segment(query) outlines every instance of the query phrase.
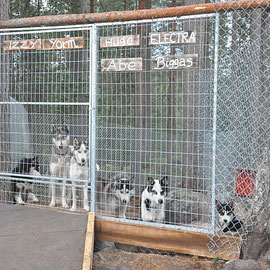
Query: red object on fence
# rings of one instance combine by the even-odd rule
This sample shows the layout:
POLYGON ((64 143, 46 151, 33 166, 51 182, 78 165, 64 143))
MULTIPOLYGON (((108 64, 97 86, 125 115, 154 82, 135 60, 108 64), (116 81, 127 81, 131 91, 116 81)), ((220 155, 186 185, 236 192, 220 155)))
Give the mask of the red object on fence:
POLYGON ((255 172, 251 170, 241 169, 237 169, 236 174, 236 182, 235 189, 237 194, 243 196, 254 196, 254 186, 255 172))

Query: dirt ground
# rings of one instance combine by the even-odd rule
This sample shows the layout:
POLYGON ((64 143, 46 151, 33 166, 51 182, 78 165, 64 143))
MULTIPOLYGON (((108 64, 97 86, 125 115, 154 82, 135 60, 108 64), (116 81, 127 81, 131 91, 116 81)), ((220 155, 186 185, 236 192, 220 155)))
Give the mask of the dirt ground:
POLYGON ((219 270, 225 262, 223 260, 215 259, 210 259, 200 258, 196 256, 180 255, 161 255, 155 254, 137 253, 133 253, 120 250, 113 248, 106 248, 98 252, 95 252, 94 257, 94 262, 93 269, 96 270, 191 270, 195 269, 204 270, 219 270))
MULTIPOLYGON (((93 269, 96 270, 197 270, 221 270, 226 261, 218 259, 220 258, 211 259, 203 258, 195 256, 183 255, 164 255, 141 253, 134 253, 121 250, 114 248, 106 248, 102 250, 94 253, 94 258, 93 269)), ((262 267, 266 270, 270 269, 265 263, 261 263, 262 267)))

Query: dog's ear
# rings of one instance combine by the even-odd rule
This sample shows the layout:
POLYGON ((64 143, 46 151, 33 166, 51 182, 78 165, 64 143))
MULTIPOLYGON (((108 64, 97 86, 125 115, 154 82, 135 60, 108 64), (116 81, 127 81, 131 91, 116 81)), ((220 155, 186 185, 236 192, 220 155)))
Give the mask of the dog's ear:
POLYGON ((51 128, 51 133, 55 134, 56 132, 57 127, 54 125, 52 125, 51 128))
POLYGON ((152 177, 148 177, 148 180, 147 181, 148 185, 154 185, 155 182, 153 178, 152 177))
POLYGON ((233 201, 230 201, 228 204, 228 205, 232 210, 233 212, 234 206, 233 201))
POLYGON ((168 184, 168 176, 164 176, 160 181, 161 182, 161 186, 167 186, 168 184))
POLYGON ((79 142, 77 138, 75 137, 73 141, 73 146, 75 147, 79 145, 79 142))
POLYGON ((216 200, 215 201, 217 211, 218 210, 222 209, 220 208, 222 207, 220 202, 216 200))
POLYGON ((135 180, 135 178, 136 177, 132 176, 129 181, 129 183, 134 184, 135 180))
POLYGON ((64 124, 62 127, 63 132, 67 132, 65 133, 69 134, 69 130, 67 125, 64 124))

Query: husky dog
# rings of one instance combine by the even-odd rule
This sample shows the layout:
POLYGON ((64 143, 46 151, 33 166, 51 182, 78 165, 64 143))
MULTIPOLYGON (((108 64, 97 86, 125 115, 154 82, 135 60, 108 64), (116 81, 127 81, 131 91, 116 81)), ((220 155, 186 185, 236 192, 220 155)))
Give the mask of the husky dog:
MULTIPOLYGON (((51 158, 49 166, 50 175, 54 177, 63 178, 63 180, 55 179, 52 181, 63 181, 62 192, 62 206, 66 208, 68 207, 66 199, 66 188, 65 184, 66 182, 65 178, 68 178, 69 174, 70 158, 70 145, 69 147, 70 141, 69 130, 66 125, 62 125, 58 126, 53 126, 51 131, 53 135, 52 142, 53 143, 52 150, 51 158)), ((54 207, 56 202, 55 193, 55 184, 51 184, 51 190, 52 190, 50 207, 54 207)))
POLYGON ((234 211, 233 202, 225 203, 221 203, 217 201, 216 202, 216 208, 218 213, 219 223, 219 224, 223 233, 230 232, 234 233, 239 231, 243 226, 243 222, 236 217, 234 211))
POLYGON ((98 185, 98 208, 102 210, 113 212, 120 218, 126 218, 126 213, 127 207, 132 197, 135 193, 134 188, 134 183, 135 177, 128 178, 124 176, 118 175, 107 182, 103 179, 97 177, 98 185))
POLYGON ((148 183, 147 187, 143 190, 141 198, 141 216, 143 221, 151 221, 162 222, 164 219, 165 215, 165 211, 164 207, 165 203, 165 198, 167 194, 167 185, 168 177, 166 176, 160 180, 156 180, 151 177, 148 178, 148 183))
POLYGON ((15 177, 22 180, 17 181, 12 184, 12 191, 14 192, 13 201, 16 203, 21 204, 25 204, 28 200, 29 199, 33 201, 34 202, 38 202, 39 200, 38 199, 32 191, 32 186, 30 182, 27 182, 22 179, 32 179, 35 177, 30 177, 33 176, 39 176, 40 174, 40 168, 39 163, 36 156, 32 158, 25 158, 21 160, 19 164, 12 172, 18 174, 31 175, 32 176, 27 177, 28 176, 17 176, 15 177))
MULTIPOLYGON (((88 148, 87 144, 84 142, 79 142, 77 138, 76 137, 73 141, 73 145, 71 148, 71 152, 73 155, 70 162, 70 170, 69 174, 70 178, 75 179, 88 180, 89 175, 88 156, 89 151, 88 148)), ((89 211, 88 197, 88 183, 85 183, 84 192, 84 209, 85 211, 89 211)), ((75 181, 72 181, 73 186, 72 187, 72 199, 73 203, 72 206, 71 211, 76 211, 76 194, 75 181)))

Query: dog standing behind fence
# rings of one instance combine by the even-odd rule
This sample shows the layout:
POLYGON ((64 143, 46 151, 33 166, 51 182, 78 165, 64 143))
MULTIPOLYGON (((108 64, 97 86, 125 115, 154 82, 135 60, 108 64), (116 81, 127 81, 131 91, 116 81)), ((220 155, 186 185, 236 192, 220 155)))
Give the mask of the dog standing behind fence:
MULTIPOLYGON (((52 149, 51 157, 49 166, 50 176, 52 177, 63 178, 63 180, 57 179, 52 179, 53 182, 58 182, 62 181, 62 206, 67 209, 68 205, 66 199, 66 182, 65 178, 68 178, 69 174, 70 160, 71 159, 70 152, 70 141, 69 130, 66 125, 61 125, 59 126, 53 126, 51 130, 53 135, 52 142, 53 142, 52 149)), ((52 190, 50 207, 54 207, 56 202, 55 191, 55 184, 51 184, 51 190, 52 190)))
POLYGON ((135 178, 133 177, 129 178, 125 176, 119 175, 107 181, 98 177, 97 180, 98 184, 97 195, 98 209, 113 212, 120 218, 126 218, 126 213, 127 207, 132 197, 135 193, 134 186, 134 182, 135 178))
POLYGON ((12 183, 12 192, 14 192, 13 201, 19 204, 24 204, 30 199, 34 202, 38 202, 39 200, 38 199, 33 192, 32 183, 30 183, 23 180, 26 179, 33 179, 33 177, 32 176, 39 176, 40 174, 40 168, 39 163, 36 157, 32 158, 23 158, 18 165, 12 172, 18 174, 32 175, 29 177, 25 176, 16 176, 16 178, 21 179, 17 181, 12 183))
POLYGON ((166 176, 161 179, 162 180, 157 180, 150 177, 148 179, 148 183, 147 187, 143 190, 141 200, 141 216, 143 221, 148 221, 161 222, 164 220, 165 214, 165 200, 167 193, 167 187, 168 177, 166 176))
MULTIPOLYGON (((87 144, 84 142, 79 142, 77 138, 76 137, 73 141, 73 145, 71 148, 72 157, 70 163, 70 175, 69 173, 70 178, 75 179, 88 180, 89 176, 88 155, 89 152, 87 144)), ((71 211, 76 211, 77 206, 76 197, 76 192, 75 181, 72 181, 73 186, 72 187, 72 206, 71 211)), ((85 211, 89 211, 88 195, 88 182, 84 184, 84 209, 85 211)))

